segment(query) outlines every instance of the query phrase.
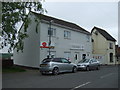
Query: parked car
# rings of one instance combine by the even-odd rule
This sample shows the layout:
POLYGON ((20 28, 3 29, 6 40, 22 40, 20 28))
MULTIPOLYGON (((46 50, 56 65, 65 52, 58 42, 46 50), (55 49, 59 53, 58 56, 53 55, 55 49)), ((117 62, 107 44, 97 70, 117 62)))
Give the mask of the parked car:
POLYGON ((94 59, 84 59, 80 61, 79 61, 77 65, 78 66, 78 70, 82 70, 80 69, 88 71, 92 69, 96 69, 99 70, 100 68, 100 62, 98 60, 94 59))
POLYGON ((56 75, 62 72, 76 72, 77 70, 77 65, 72 63, 65 58, 48 58, 44 59, 40 65, 40 70, 41 74, 46 74, 50 73, 56 75))

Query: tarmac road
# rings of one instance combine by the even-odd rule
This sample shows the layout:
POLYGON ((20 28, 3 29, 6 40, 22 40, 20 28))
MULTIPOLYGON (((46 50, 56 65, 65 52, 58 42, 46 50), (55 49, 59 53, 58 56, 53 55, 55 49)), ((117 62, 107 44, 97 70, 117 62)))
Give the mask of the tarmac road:
POLYGON ((74 90, 80 88, 118 88, 118 66, 103 66, 99 69, 101 70, 85 71, 79 71, 76 73, 66 73, 60 74, 56 76, 52 75, 41 75, 39 72, 39 70, 28 70, 27 72, 11 73, 3 74, 2 83, 3 88, 69 88, 70 90, 74 90))

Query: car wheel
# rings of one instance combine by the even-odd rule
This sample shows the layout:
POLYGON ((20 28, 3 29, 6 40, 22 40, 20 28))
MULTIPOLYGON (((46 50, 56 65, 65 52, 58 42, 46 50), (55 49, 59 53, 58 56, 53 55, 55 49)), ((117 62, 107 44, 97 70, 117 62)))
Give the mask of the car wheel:
POLYGON ((54 68, 52 72, 54 76, 55 75, 58 75, 59 73, 59 69, 58 68, 54 68))
POLYGON ((89 71, 90 69, 88 65, 86 68, 86 71, 89 71))
POLYGON ((100 66, 98 66, 97 69, 98 71, 100 68, 100 66))
POLYGON ((77 72, 77 68, 75 67, 73 67, 72 71, 73 73, 77 72))

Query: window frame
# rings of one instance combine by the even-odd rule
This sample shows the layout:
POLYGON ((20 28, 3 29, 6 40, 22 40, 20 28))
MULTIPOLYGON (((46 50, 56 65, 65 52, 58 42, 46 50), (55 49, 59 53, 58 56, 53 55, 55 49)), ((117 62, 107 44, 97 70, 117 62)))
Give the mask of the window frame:
POLYGON ((71 31, 64 30, 64 39, 71 39, 71 31))
POLYGON ((109 49, 113 49, 113 43, 109 43, 109 49))
POLYGON ((87 35, 86 34, 87 42, 90 42, 90 37, 91 36, 87 35))
MULTIPOLYGON (((56 28, 51 28, 51 35, 52 37, 56 37, 56 28)), ((48 27, 48 33, 47 32, 48 36, 50 36, 50 32, 49 31, 50 31, 50 27, 48 27)))

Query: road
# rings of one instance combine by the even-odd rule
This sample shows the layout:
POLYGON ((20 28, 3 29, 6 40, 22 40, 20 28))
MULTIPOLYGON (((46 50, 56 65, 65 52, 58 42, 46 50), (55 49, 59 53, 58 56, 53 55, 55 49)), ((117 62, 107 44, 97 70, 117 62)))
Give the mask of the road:
POLYGON ((70 90, 74 90, 80 88, 118 88, 118 67, 116 66, 102 66, 100 70, 86 71, 79 71, 76 73, 66 73, 55 76, 51 75, 46 75, 42 76, 39 72, 38 70, 30 70, 26 72, 3 74, 3 80, 2 82, 3 88, 69 88, 70 90))

